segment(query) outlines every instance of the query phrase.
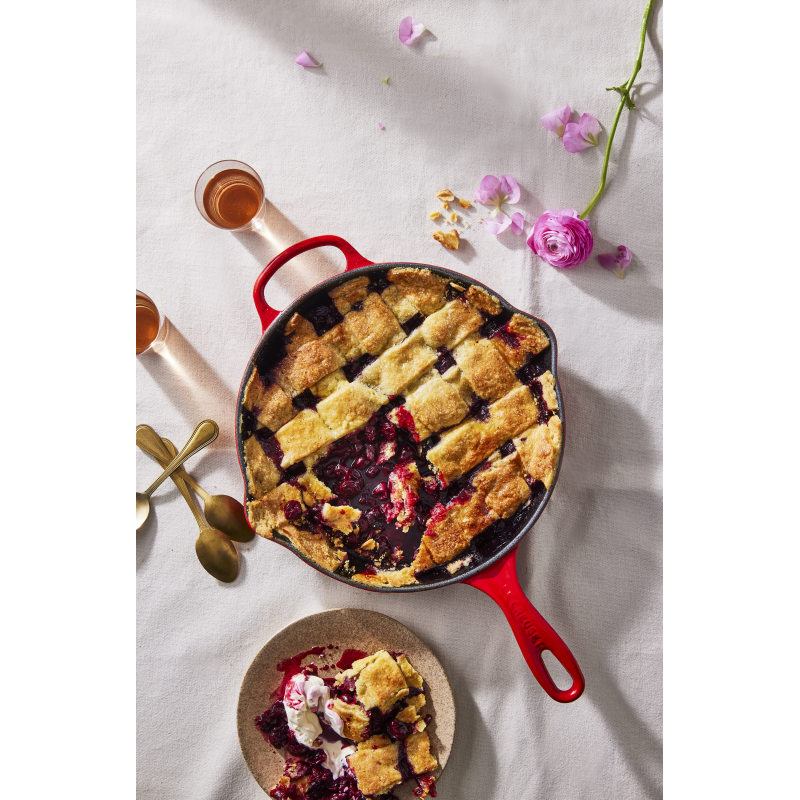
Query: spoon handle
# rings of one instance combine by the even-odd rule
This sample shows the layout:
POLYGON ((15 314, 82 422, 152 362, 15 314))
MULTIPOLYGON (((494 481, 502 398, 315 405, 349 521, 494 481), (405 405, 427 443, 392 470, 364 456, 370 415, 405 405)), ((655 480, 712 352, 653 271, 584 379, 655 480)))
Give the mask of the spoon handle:
MULTIPOLYGON (((198 509, 191 494, 188 489, 184 480, 176 474, 172 474, 172 478, 180 492, 186 501, 201 531, 208 526, 198 509)), ((156 456, 156 460, 163 466, 166 464, 169 458, 173 458, 177 451, 173 444, 167 439, 159 440, 160 445, 161 443, 168 458, 164 458, 156 456)))
POLYGON ((170 463, 156 481, 143 493, 149 497, 160 485, 168 477, 187 459, 212 442, 217 438, 219 431, 217 424, 210 420, 203 420, 196 428, 189 440, 176 457, 170 463))
MULTIPOLYGON (((238 553, 229 538, 221 532, 211 528, 197 510, 196 505, 184 482, 180 481, 183 485, 182 493, 190 507, 200 528, 200 534, 195 544, 195 551, 201 566, 210 574, 219 580, 228 583, 236 579, 239 569, 238 553), (222 559, 219 558, 220 550, 224 554, 222 559), (210 544, 208 537, 216 546, 210 544)), ((171 457, 175 455, 176 449, 170 440, 162 437, 161 441, 171 457)))
MULTIPOLYGON (((144 424, 139 424, 136 430, 136 438, 137 446, 161 463, 162 467, 166 466, 175 454, 173 449, 172 453, 166 450, 161 439, 151 426, 144 424)), ((172 477, 177 475, 199 494, 205 504, 210 498, 210 496, 181 465, 175 472, 172 477)))
POLYGON ((186 483, 193 488, 202 499, 205 504, 212 497, 204 490, 202 488, 192 476, 181 467, 179 470, 183 472, 182 476, 186 483))

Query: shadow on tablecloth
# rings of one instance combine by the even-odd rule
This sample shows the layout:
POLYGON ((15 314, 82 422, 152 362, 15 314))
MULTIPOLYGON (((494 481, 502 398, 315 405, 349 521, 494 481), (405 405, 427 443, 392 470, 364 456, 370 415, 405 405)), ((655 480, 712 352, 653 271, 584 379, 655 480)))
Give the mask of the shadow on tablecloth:
POLYGON ((549 507, 548 536, 533 538, 533 586, 548 598, 547 605, 558 610, 549 620, 569 644, 585 673, 587 688, 582 700, 592 704, 604 720, 611 747, 620 755, 642 788, 642 797, 661 797, 662 735, 644 721, 658 715, 661 705, 662 645, 661 613, 662 595, 662 494, 656 488, 660 471, 659 445, 641 414, 621 397, 605 393, 581 377, 562 369, 558 375, 564 393, 566 432, 564 462, 558 488, 549 507))

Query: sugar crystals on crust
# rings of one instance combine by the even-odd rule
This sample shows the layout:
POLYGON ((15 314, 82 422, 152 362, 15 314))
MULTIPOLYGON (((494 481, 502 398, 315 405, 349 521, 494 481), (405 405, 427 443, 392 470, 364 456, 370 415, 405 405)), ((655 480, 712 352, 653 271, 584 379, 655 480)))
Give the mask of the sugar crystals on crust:
POLYGON ((429 315, 445 304, 448 282, 426 269, 421 269, 405 267, 390 269, 387 273, 387 278, 399 288, 423 314, 429 315))

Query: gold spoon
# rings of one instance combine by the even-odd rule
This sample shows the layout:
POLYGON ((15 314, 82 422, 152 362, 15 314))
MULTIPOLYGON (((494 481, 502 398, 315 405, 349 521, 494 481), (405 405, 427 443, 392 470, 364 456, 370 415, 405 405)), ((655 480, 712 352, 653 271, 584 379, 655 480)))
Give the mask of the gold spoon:
POLYGON ((217 438, 219 431, 217 424, 210 420, 205 420, 198 425, 189 440, 181 451, 170 463, 158 479, 144 493, 136 492, 136 529, 139 530, 149 516, 150 508, 150 496, 160 485, 168 477, 187 459, 217 438))
MULTIPOLYGON (((208 525, 198 510, 196 505, 183 480, 179 476, 176 484, 186 500, 199 527, 200 532, 195 544, 196 555, 204 569, 217 579, 226 583, 234 581, 238 575, 239 567, 238 554, 235 547, 228 537, 208 525)), ((167 438, 160 439, 170 458, 174 457, 176 450, 174 446, 167 438)))
MULTIPOLYGON (((204 502, 204 515, 211 527, 221 531, 237 542, 247 542, 253 539, 254 532, 248 523, 242 505, 233 498, 226 495, 209 495, 182 467, 175 472, 200 495, 204 502)), ((170 460, 158 435, 150 425, 141 424, 136 427, 136 438, 137 446, 160 462, 170 460)))
MULTIPOLYGON (((196 543, 196 552, 202 565, 212 576, 224 582, 231 582, 238 576, 238 555, 234 547, 228 539, 222 534, 209 528, 201 516, 187 487, 183 476, 187 473, 181 467, 172 474, 171 478, 189 506, 200 529, 200 536, 198 542, 203 538, 203 545, 199 548, 196 543), (219 534, 219 539, 225 540, 220 543, 213 534, 219 534)), ((163 467, 171 461, 177 451, 170 441, 158 439, 159 449, 157 456, 150 452, 163 467)))

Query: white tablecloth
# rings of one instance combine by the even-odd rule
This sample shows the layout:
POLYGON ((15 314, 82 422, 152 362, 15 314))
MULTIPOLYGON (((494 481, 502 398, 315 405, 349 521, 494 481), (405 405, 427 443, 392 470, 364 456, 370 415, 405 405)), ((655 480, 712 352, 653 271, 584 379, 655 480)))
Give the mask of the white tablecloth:
MULTIPOLYGON (((264 797, 241 758, 235 727, 236 698, 244 672, 258 650, 278 629, 305 615, 334 607, 372 608, 405 623, 433 649, 449 675, 456 697, 458 724, 452 758, 439 783, 440 798, 656 798, 661 794, 661 13, 656 7, 637 85, 638 111, 622 115, 604 196, 590 217, 598 254, 628 245, 635 257, 624 282, 592 261, 564 272, 543 264, 511 231, 493 238, 470 212, 459 252, 448 252, 431 238, 435 193, 446 188, 470 198, 484 174, 510 174, 520 182, 527 231, 543 209, 584 208, 597 187, 604 146, 573 155, 538 123, 543 114, 566 103, 610 126, 619 96, 604 88, 624 82, 633 68, 643 3, 573 0, 558 2, 419 0, 412 4, 387 1, 140 0, 138 7, 138 288, 151 295, 174 326, 164 352, 138 358, 138 422, 148 422, 180 448, 198 421, 209 416, 221 425, 220 439, 188 464, 206 490, 243 496, 233 439, 235 394, 260 330, 251 295, 254 280, 268 260, 290 243, 318 234, 340 234, 372 261, 413 261, 447 266, 481 280, 522 309, 547 319, 558 337, 568 436, 559 485, 543 516, 519 548, 520 579, 530 599, 568 643, 586 674, 584 697, 566 707, 549 699, 533 679, 498 608, 480 592, 463 585, 407 596, 371 594, 325 578, 278 545, 259 539, 241 547, 241 575, 232 585, 219 584, 201 569, 194 554, 195 523, 171 482, 154 495, 154 517, 137 536, 138 630, 138 797, 222 800, 264 797), (269 236, 234 236, 207 225, 193 205, 193 183, 209 163, 226 158, 242 159, 260 172, 270 201, 269 236), (411 49, 397 41, 398 22, 411 13, 430 29, 411 49), (293 59, 304 48, 324 66, 303 70, 293 59)), ((271 282, 267 298, 276 308, 344 265, 336 250, 299 257, 271 282)), ((138 486, 143 489, 160 471, 149 458, 137 452, 138 486)))

